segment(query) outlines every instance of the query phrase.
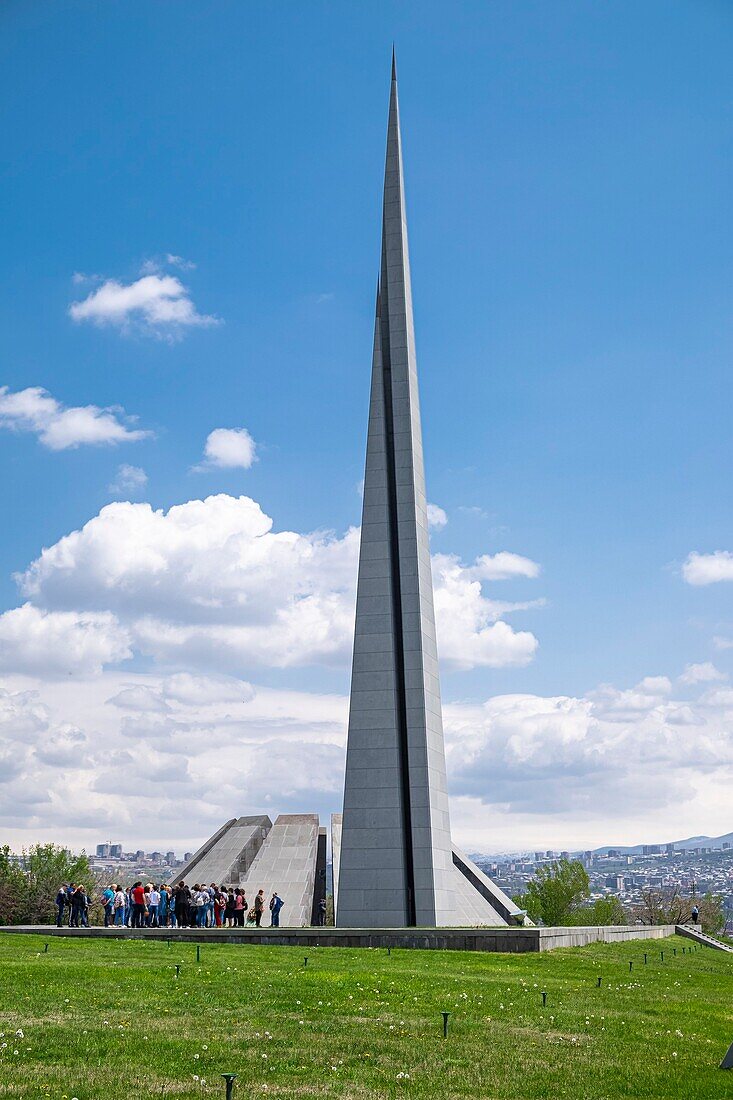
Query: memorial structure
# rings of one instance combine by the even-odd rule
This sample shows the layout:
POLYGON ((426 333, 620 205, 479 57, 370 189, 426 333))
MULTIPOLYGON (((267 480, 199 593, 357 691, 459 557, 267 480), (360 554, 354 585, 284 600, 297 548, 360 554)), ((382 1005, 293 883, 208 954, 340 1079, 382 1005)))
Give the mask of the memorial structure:
MULTIPOLYGON (((383 201, 381 261, 376 307, 343 812, 331 817, 335 924, 348 928, 389 928, 516 925, 524 923, 524 913, 452 843, 445 763, 409 265, 396 72, 393 57, 383 201)), ((267 817, 232 818, 196 853, 179 878, 244 886, 249 892, 276 890, 285 901, 283 925, 315 924, 325 889, 325 835, 315 814, 281 815, 273 826, 267 817)))
POLYGON ((442 722, 409 259, 396 68, 393 55, 383 199, 381 259, 376 306, 347 751, 343 819, 335 822, 340 838, 335 850, 336 924, 349 927, 392 927, 503 924, 521 919, 520 909, 452 846, 442 722))

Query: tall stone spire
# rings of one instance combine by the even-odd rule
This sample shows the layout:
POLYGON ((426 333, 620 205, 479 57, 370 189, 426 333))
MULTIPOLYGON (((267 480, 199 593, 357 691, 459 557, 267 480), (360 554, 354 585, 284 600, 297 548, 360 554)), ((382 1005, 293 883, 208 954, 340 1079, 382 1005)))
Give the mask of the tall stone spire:
POLYGON ((381 266, 378 285, 360 553, 337 910, 337 924, 354 927, 448 925, 457 921, 437 656, 403 176, 396 68, 393 52, 383 206, 381 266))

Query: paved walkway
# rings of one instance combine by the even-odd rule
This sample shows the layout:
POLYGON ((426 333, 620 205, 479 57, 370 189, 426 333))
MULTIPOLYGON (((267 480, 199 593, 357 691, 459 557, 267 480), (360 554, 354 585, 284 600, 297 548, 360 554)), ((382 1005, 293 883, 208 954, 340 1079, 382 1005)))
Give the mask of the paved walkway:
POLYGON ((699 926, 691 924, 676 925, 675 932, 678 934, 689 938, 702 945, 726 952, 733 953, 733 947, 720 941, 716 938, 703 933, 699 926))

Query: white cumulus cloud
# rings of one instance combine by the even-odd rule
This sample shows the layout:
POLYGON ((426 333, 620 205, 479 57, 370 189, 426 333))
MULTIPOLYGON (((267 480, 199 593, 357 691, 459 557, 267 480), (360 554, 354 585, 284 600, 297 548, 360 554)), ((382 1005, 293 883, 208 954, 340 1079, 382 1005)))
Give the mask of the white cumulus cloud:
POLYGON ((0 670, 51 675, 74 673, 99 673, 104 666, 122 661, 132 656, 129 635, 110 612, 48 611, 26 604, 0 614, 0 670))
POLYGON ((134 442, 150 436, 151 432, 135 428, 133 418, 126 417, 123 411, 116 407, 101 408, 94 405, 66 407, 41 387, 31 387, 12 393, 8 387, 0 387, 0 426, 15 430, 35 433, 44 446, 55 451, 73 448, 83 445, 115 445, 126 442, 134 442))
MULTIPOLYGON (((156 511, 147 503, 116 502, 106 506, 81 529, 48 546, 18 579, 23 594, 34 607, 56 611, 110 612, 126 628, 135 650, 160 662, 176 662, 192 670, 218 668, 237 674, 254 664, 280 668, 319 663, 346 667, 351 655, 359 533, 354 527, 340 537, 330 532, 275 531, 271 520, 253 499, 222 494, 156 511)), ((538 643, 532 632, 515 630, 505 619, 508 615, 542 605, 540 600, 514 604, 487 598, 473 566, 464 566, 457 557, 438 555, 434 559, 435 599, 439 652, 446 665, 458 668, 518 666, 531 660, 538 643)))
POLYGON ((204 462, 195 468, 198 472, 213 468, 238 468, 249 469, 256 460, 256 443, 247 429, 243 428, 216 428, 208 435, 204 450, 204 462))
POLYGON ((69 306, 69 314, 76 322, 90 322, 100 326, 112 326, 124 331, 132 330, 163 336, 170 339, 179 337, 186 328, 208 326, 220 323, 218 318, 198 312, 188 289, 177 276, 153 271, 128 284, 109 278, 82 300, 74 302, 69 306))
POLYGON ((703 586, 723 581, 733 581, 733 556, 730 552, 721 550, 706 554, 695 551, 691 552, 683 565, 682 570, 683 579, 689 584, 695 586, 703 586))
POLYGON ((727 679, 726 675, 716 668, 712 662, 704 662, 695 664, 688 664, 680 678, 680 682, 691 685, 721 681, 727 679))
POLYGON ((442 529, 447 525, 448 521, 446 512, 436 504, 427 503, 427 513, 428 523, 431 528, 438 530, 442 529))

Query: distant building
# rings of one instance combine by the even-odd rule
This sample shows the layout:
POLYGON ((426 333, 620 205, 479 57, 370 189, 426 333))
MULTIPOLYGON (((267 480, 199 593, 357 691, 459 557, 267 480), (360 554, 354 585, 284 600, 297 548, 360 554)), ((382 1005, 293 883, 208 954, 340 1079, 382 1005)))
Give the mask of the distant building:
POLYGON ((619 858, 619 851, 615 849, 608 849, 607 854, 608 858, 619 858))
POLYGON ((675 852, 675 847, 674 843, 670 843, 665 846, 665 850, 667 854, 671 854, 675 852))
POLYGON ((540 863, 543 858, 543 853, 541 852, 535 852, 534 855, 534 860, 535 864, 540 863))
POLYGON ((135 859, 138 861, 143 861, 145 858, 145 854, 144 850, 137 850, 135 853, 135 859))
POLYGON ((570 854, 569 851, 561 851, 560 855, 562 859, 566 859, 566 860, 570 858, 570 854))
POLYGON ((165 858, 166 862, 170 865, 172 865, 176 862, 175 855, 175 851, 168 851, 165 858))
POLYGON ((122 844, 110 844, 110 857, 117 858, 122 858, 122 844))
POLYGON ((724 842, 722 845, 722 850, 728 850, 731 848, 731 844, 728 842, 724 842))
POLYGON ((109 858, 111 853, 111 845, 108 843, 103 843, 96 846, 96 856, 99 858, 109 858))
POLYGON ((185 852, 184 855, 183 859, 184 863, 188 863, 192 860, 193 856, 193 853, 189 852, 185 852))
POLYGON ((644 856, 648 856, 661 854, 661 849, 660 845, 643 845, 642 853, 644 856))
POLYGON ((552 850, 547 850, 545 854, 547 859, 551 860, 555 858, 555 852, 552 850))

